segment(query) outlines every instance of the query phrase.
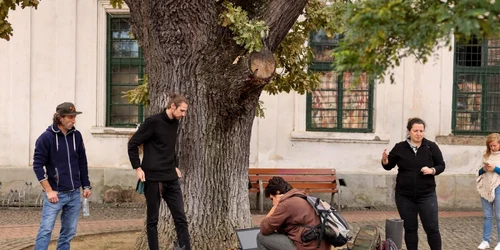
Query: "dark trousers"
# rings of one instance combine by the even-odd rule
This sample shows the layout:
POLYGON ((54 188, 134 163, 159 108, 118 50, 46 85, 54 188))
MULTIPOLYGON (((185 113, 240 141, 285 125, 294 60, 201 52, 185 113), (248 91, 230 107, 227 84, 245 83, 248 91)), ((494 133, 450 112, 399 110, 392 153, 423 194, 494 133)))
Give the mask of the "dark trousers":
POLYGON ((263 235, 259 232, 257 236, 257 242, 258 250, 280 250, 284 249, 289 250, 294 250, 297 248, 296 247, 293 241, 287 236, 283 234, 275 233, 268 235, 263 235))
POLYGON ((404 220, 405 238, 407 250, 418 250, 418 220, 417 215, 419 215, 424 229, 427 235, 427 239, 431 250, 441 250, 442 246, 441 237, 439 229, 438 212, 438 205, 436 193, 434 192, 428 195, 409 196, 398 194, 397 191, 395 197, 397 207, 400 217, 404 220))
POLYGON ((184 210, 184 203, 179 181, 177 180, 158 183, 158 182, 145 181, 144 190, 147 207, 147 233, 149 249, 154 250, 159 249, 158 238, 158 232, 157 228, 159 215, 159 210, 161 198, 165 200, 174 220, 175 227, 180 247, 185 247, 184 250, 190 250, 190 238, 187 221, 184 210))

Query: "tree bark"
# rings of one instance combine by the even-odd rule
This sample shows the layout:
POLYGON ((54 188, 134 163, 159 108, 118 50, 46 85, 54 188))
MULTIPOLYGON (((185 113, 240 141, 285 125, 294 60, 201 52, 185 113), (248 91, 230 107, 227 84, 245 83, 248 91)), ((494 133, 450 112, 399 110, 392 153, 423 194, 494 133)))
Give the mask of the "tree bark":
MULTIPOLYGON (((236 45, 229 30, 218 25, 218 16, 222 8, 221 3, 213 0, 166 1, 162 0, 125 0, 130 9, 132 32, 141 45, 145 59, 150 85, 150 110, 152 114, 159 112, 166 106, 167 96, 172 92, 184 94, 190 100, 187 115, 180 123, 178 148, 179 165, 184 177, 182 185, 185 202, 185 209, 188 220, 191 237, 192 249, 222 249, 235 248, 237 243, 233 229, 251 227, 251 221, 247 185, 251 132, 257 103, 262 90, 270 79, 260 79, 248 69, 248 57, 242 47, 236 45), (236 64, 232 64, 239 55, 245 55, 236 64)), ((261 13, 261 17, 272 25, 267 38, 267 50, 273 51, 301 13, 307 0, 279 0, 269 2, 264 10, 255 9, 255 13, 261 13), (281 17, 284 21, 276 21, 276 17, 281 17)), ((173 222, 166 206, 162 205, 160 211, 160 220, 158 228, 160 247, 172 250, 172 243, 176 238, 173 222)), ((147 249, 147 240, 144 229, 136 244, 136 249, 147 249)))

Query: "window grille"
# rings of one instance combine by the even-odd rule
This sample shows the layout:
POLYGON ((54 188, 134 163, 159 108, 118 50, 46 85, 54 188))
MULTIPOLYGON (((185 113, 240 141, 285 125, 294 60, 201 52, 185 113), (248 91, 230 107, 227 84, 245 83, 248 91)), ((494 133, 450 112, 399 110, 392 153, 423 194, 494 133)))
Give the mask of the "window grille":
POLYGON ((142 52, 137 42, 130 33, 130 29, 129 18, 125 16, 114 16, 108 13, 107 26, 107 85, 107 100, 106 125, 113 127, 135 127, 144 120, 145 108, 141 105, 137 105, 128 103, 127 98, 123 97, 124 92, 135 88, 142 83, 142 78, 144 74, 145 64, 143 59, 142 52))
POLYGON ((493 38, 489 39, 480 39, 473 37, 468 41, 455 43, 454 85, 453 106, 453 121, 452 128, 455 134, 486 134, 499 131, 500 117, 500 39, 493 38))
POLYGON ((308 68, 312 72, 320 72, 322 75, 320 85, 310 93, 307 94, 307 110, 306 129, 310 131, 334 131, 357 132, 371 132, 373 127, 372 123, 373 115, 373 81, 367 78, 366 74, 362 74, 356 81, 350 72, 336 72, 332 65, 334 59, 331 52, 338 44, 341 35, 337 35, 332 38, 327 37, 321 30, 311 35, 309 44, 313 50, 315 55, 312 65, 308 68))

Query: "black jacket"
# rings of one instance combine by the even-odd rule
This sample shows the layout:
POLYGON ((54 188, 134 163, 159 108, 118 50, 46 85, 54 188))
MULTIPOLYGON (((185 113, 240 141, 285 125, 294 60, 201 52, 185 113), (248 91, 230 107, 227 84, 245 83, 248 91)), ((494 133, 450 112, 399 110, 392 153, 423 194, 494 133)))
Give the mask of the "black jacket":
POLYGON ((175 147, 177 136, 177 129, 180 122, 176 119, 170 119, 164 111, 150 117, 145 120, 129 141, 128 146, 128 152, 130 161, 134 169, 141 167, 144 172, 147 181, 167 181, 174 180, 178 178, 176 173, 177 161, 175 153, 175 147), (138 146, 143 144, 143 160, 141 166, 138 150, 138 146))
POLYGON ((437 144, 424 138, 421 145, 415 153, 407 141, 403 141, 396 144, 387 157, 389 161, 387 165, 382 165, 386 170, 390 170, 397 165, 398 167, 398 172, 396 182, 396 193, 403 195, 411 195, 409 196, 424 195, 434 193, 436 185, 434 175, 425 175, 420 171, 422 167, 426 166, 430 168, 435 168, 435 175, 438 175, 444 171, 445 165, 442 154, 437 144))

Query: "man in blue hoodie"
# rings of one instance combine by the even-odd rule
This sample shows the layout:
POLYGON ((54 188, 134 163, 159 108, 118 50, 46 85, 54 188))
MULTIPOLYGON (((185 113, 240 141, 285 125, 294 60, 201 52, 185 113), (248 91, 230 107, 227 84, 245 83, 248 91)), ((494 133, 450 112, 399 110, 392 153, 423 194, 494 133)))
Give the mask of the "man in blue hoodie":
POLYGON ((75 235, 77 226, 80 209, 80 188, 83 188, 83 195, 86 199, 92 194, 88 174, 88 170, 86 154, 82 136, 80 132, 75 129, 76 115, 80 114, 72 103, 66 102, 57 106, 56 111, 53 117, 53 124, 49 126, 46 130, 36 141, 34 154, 33 169, 44 191, 44 198, 41 223, 37 235, 34 249, 37 250, 41 249, 46 250, 50 242, 51 234, 58 214, 62 209, 61 218, 61 228, 57 248, 59 250, 70 249, 70 242, 75 235))

